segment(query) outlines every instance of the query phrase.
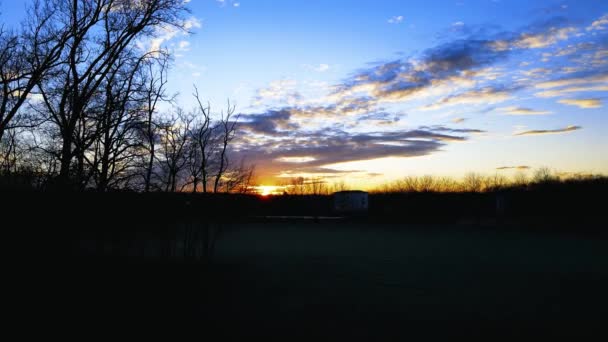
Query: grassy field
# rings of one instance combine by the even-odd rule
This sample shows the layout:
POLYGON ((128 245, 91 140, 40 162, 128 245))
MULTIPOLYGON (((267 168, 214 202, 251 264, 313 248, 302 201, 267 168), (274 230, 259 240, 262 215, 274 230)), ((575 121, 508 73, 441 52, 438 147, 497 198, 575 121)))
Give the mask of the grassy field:
POLYGON ((608 320, 608 240, 553 234, 538 234, 463 227, 335 224, 276 223, 272 224, 227 226, 218 244, 214 261, 216 270, 208 302, 200 308, 200 315, 226 337, 238 338, 251 335, 269 335, 288 339, 328 337, 363 340, 417 337, 444 337, 467 336, 493 337, 548 336, 594 336, 605 334, 604 325, 608 320))
POLYGON ((114 332, 118 326, 127 326, 141 332, 170 327, 171 333, 194 333, 207 340, 242 340, 256 336, 288 341, 337 340, 394 341, 433 339, 445 340, 462 337, 490 340, 529 337, 573 337, 580 339, 601 335, 608 338, 608 240, 606 236, 535 231, 531 226, 517 230, 454 225, 414 225, 311 221, 224 224, 211 264, 173 259, 73 256, 63 262, 48 262, 36 268, 19 268, 19 289, 29 295, 15 298, 25 323, 38 318, 63 334, 77 326, 96 332, 114 332))

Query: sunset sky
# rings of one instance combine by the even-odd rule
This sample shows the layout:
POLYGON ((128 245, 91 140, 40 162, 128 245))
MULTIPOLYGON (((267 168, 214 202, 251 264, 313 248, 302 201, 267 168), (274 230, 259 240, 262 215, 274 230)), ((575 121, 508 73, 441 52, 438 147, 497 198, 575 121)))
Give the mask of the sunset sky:
MULTIPOLYGON (((358 0, 190 0, 189 35, 171 30, 162 31, 156 41, 140 43, 164 46, 174 51, 175 58, 171 76, 170 91, 179 92, 179 104, 187 109, 195 105, 191 96, 193 83, 218 112, 229 98, 240 114, 238 157, 255 164, 259 182, 269 185, 278 184, 293 176, 321 176, 331 182, 342 179, 363 189, 409 175, 435 175, 459 177, 470 171, 491 174, 498 172, 508 175, 517 167, 547 167, 566 172, 608 173, 608 0, 547 1, 491 0, 410 1, 358 0)), ((24 12, 25 3, 1 1, 2 19, 17 22, 24 12)))

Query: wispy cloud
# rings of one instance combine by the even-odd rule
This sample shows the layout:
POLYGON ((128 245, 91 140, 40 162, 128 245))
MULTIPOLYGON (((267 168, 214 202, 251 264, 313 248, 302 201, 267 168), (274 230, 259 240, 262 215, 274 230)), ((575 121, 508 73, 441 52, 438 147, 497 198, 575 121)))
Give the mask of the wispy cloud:
POLYGON ((603 71, 599 73, 595 72, 590 72, 575 76, 563 78, 542 82, 537 83, 535 86, 536 88, 545 89, 556 88, 560 87, 580 85, 585 84, 608 83, 608 72, 603 71))
POLYGON ((191 45, 189 41, 183 40, 177 44, 177 48, 176 50, 180 52, 186 52, 190 50, 190 45, 191 45))
POLYGON ((503 102, 511 98, 512 89, 508 89, 489 87, 488 87, 477 90, 473 90, 443 98, 437 102, 420 108, 422 110, 435 110, 440 109, 446 106, 460 105, 489 104, 493 104, 503 102))
POLYGON ((201 21, 195 17, 190 17, 183 22, 183 30, 175 26, 167 25, 156 28, 153 38, 146 41, 139 41, 137 44, 140 49, 151 52, 156 51, 160 51, 163 46, 166 42, 170 41, 179 36, 187 36, 193 29, 202 27, 201 21))
POLYGON ((266 101, 279 101, 279 102, 295 104, 301 98, 301 94, 296 90, 297 82, 296 80, 284 79, 280 80, 272 81, 267 87, 258 89, 257 94, 255 100, 256 104, 261 104, 266 101))
POLYGON ((216 0, 220 7, 224 7, 229 4, 231 6, 236 8, 240 7, 241 3, 237 1, 233 0, 216 0))
POLYGON ((388 23, 393 24, 398 24, 403 22, 404 18, 404 17, 400 15, 398 16, 394 16, 387 20, 388 23))
POLYGON ((523 33, 511 43, 512 45, 518 48, 529 49, 543 48, 555 44, 560 41, 566 40, 578 30, 573 27, 564 27, 562 28, 551 28, 545 32, 535 33, 523 33))
MULTIPOLYGON (((450 89, 461 89, 473 86, 481 82, 496 80, 502 74, 495 71, 490 73, 487 70, 500 61, 504 61, 516 50, 523 50, 550 46, 568 38, 576 29, 565 25, 565 21, 552 20, 524 29, 520 32, 505 32, 485 37, 472 34, 468 37, 446 42, 423 52, 420 57, 389 61, 359 72, 336 88, 336 94, 349 95, 355 93, 366 93, 382 101, 406 101, 419 96, 430 89, 438 89, 443 86, 448 93, 450 89)), ((472 96, 479 95, 495 103, 509 99, 509 93, 517 90, 517 87, 505 87, 500 91, 490 91, 491 87, 486 86, 466 91, 472 96)), ((468 97, 465 91, 460 95, 451 94, 435 104, 425 107, 429 109, 460 102, 468 104, 482 102, 478 98, 468 97)), ((493 86, 497 89, 502 87, 493 86)))
POLYGON ((521 165, 517 166, 507 166, 497 167, 496 170, 527 170, 531 169, 531 167, 526 165, 521 165))
POLYGON ((328 64, 322 63, 317 65, 313 65, 307 64, 303 65, 303 67, 309 70, 319 72, 324 72, 329 70, 330 69, 330 65, 328 64))
POLYGON ((568 105, 576 106, 583 109, 595 108, 599 108, 602 107, 602 101, 599 99, 595 98, 591 98, 589 99, 564 99, 557 101, 560 103, 568 105))
POLYGON ((505 107, 497 109, 503 113, 503 114, 508 115, 542 115, 551 114, 551 112, 549 111, 535 110, 529 108, 521 107, 512 106, 508 107, 505 107))
POLYGON ((541 135, 569 133, 578 130, 583 129, 581 128, 583 127, 570 125, 564 128, 548 130, 533 130, 525 131, 513 134, 516 136, 540 135, 541 135))
POLYGON ((605 14, 600 18, 592 23, 591 25, 587 27, 586 31, 591 31, 606 30, 608 27, 608 14, 605 14))
POLYGON ((540 97, 558 97, 570 94, 571 93, 599 92, 608 92, 608 85, 592 85, 590 86, 570 87, 559 89, 553 90, 549 90, 541 92, 536 93, 533 95, 540 97))

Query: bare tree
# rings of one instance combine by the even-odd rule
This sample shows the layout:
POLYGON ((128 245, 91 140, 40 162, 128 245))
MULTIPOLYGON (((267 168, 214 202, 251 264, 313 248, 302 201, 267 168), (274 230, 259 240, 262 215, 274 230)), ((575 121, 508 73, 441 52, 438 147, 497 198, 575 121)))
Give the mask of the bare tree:
POLYGON ((493 191, 500 190, 507 186, 508 184, 508 179, 504 176, 498 173, 493 174, 495 175, 488 176, 483 178, 483 187, 485 191, 493 191))
POLYGON ((234 193, 247 194, 252 192, 253 187, 254 173, 255 169, 255 165, 250 165, 246 164, 245 160, 241 160, 240 164, 234 167, 229 168, 227 172, 225 172, 225 179, 224 184, 223 191, 229 193, 234 193))
POLYGON ((0 142, 0 174, 8 174, 12 172, 16 171, 18 155, 17 138, 17 132, 14 128, 5 132, 5 136, 0 142))
POLYGON ((109 188, 116 187, 120 183, 124 184, 137 175, 131 169, 135 167, 141 152, 141 123, 148 120, 143 117, 148 108, 141 110, 142 105, 146 100, 147 90, 144 83, 145 79, 139 77, 141 68, 154 53, 139 57, 131 56, 121 58, 106 77, 104 88, 99 97, 102 102, 98 105, 102 109, 95 119, 97 125, 95 126, 96 138, 92 152, 83 155, 89 165, 98 191, 105 191, 109 188))
POLYGON ((4 25, 0 23, 0 141, 7 129, 19 127, 12 122, 22 106, 31 95, 35 88, 47 75, 49 70, 61 63, 62 53, 71 35, 70 31, 65 29, 58 24, 59 20, 56 13, 52 8, 52 4, 48 1, 43 4, 37 0, 28 11, 28 19, 22 26, 24 31, 16 32, 7 30, 4 25))
POLYGON ((239 115, 235 115, 235 107, 228 100, 226 111, 222 111, 218 120, 213 121, 210 103, 204 104, 195 85, 193 95, 198 105, 194 114, 196 118, 191 133, 192 149, 189 154, 190 166, 190 179, 189 184, 194 192, 198 191, 198 184, 201 184, 202 192, 206 193, 212 190, 215 194, 222 191, 231 192, 240 187, 243 182, 249 182, 253 176, 253 167, 246 167, 243 161, 238 165, 232 165, 229 158, 230 152, 229 148, 235 136, 239 115))
POLYGON ((113 69, 114 65, 127 53, 134 51, 135 40, 153 36, 155 28, 169 26, 179 29, 184 27, 181 17, 185 10, 183 0, 155 0, 134 2, 122 0, 47 0, 54 5, 54 9, 69 35, 66 45, 61 57, 64 62, 55 68, 56 76, 51 81, 37 82, 51 119, 58 127, 62 141, 61 162, 59 174, 60 182, 67 184, 72 172, 72 162, 75 157, 78 162, 74 177, 79 183, 83 176, 82 171, 85 150, 95 141, 85 131, 89 128, 86 118, 87 111, 91 109, 92 99, 113 69))
POLYGON ((202 102, 197 88, 195 85, 193 95, 197 102, 198 106, 196 114, 197 120, 192 132, 193 148, 191 152, 192 160, 190 167, 194 192, 197 191, 199 181, 201 184, 203 193, 207 193, 210 176, 210 169, 212 162, 214 149, 213 146, 217 140, 214 136, 214 129, 211 118, 211 108, 209 103, 205 106, 202 102))
POLYGON ((425 175, 425 176, 418 178, 417 186, 417 190, 421 192, 428 192, 435 191, 436 189, 436 182, 434 177, 430 175, 425 175))
POLYGON ((343 179, 332 184, 332 192, 336 192, 345 191, 349 189, 349 188, 345 181, 343 179))
POLYGON ((528 185, 529 184, 529 180, 527 175, 525 172, 521 171, 518 171, 514 174, 512 184, 514 184, 516 186, 524 187, 528 185))
POLYGON ((535 171, 533 177, 533 182, 542 184, 543 183, 548 183, 557 179, 557 177, 553 171, 548 167, 541 167, 536 170, 535 171))
POLYGON ((238 115, 234 118, 235 106, 231 106, 230 102, 228 99, 226 112, 221 111, 221 116, 218 128, 220 132, 220 141, 218 153, 218 166, 216 171, 213 192, 217 193, 220 188, 221 182, 225 173, 228 169, 230 164, 228 158, 228 146, 234 138, 236 125, 238 121, 238 115))
POLYGON ((165 52, 159 52, 156 58, 148 61, 145 66, 143 75, 144 81, 143 97, 145 118, 142 127, 142 134, 144 137, 144 149, 147 150, 143 176, 144 182, 144 192, 150 191, 156 154, 156 145, 158 137, 158 128, 156 122, 157 107, 162 102, 172 103, 175 99, 175 95, 169 96, 166 91, 166 87, 168 80, 167 74, 170 60, 170 56, 165 52))
POLYGON ((286 192, 290 195, 304 195, 306 192, 306 181, 304 177, 293 177, 295 178, 291 178, 285 186, 286 192))
POLYGON ((460 184, 455 180, 449 177, 446 176, 438 178, 435 182, 435 187, 434 191, 441 192, 455 192, 460 191, 460 184))
POLYGON ((326 195, 329 193, 329 189, 327 185, 327 182, 321 177, 314 177, 308 181, 308 189, 307 193, 313 195, 326 195))
POLYGON ((160 134, 161 155, 158 159, 159 161, 161 174, 159 175, 162 180, 163 186, 163 190, 174 192, 178 190, 178 184, 183 171, 187 166, 188 159, 187 157, 188 145, 190 141, 189 136, 191 125, 193 121, 193 117, 187 114, 181 109, 177 107, 175 115, 159 124, 161 135, 160 134))
POLYGON ((484 183, 482 175, 472 172, 466 174, 463 180, 463 189, 464 191, 473 192, 481 192, 483 189, 483 183, 484 183))

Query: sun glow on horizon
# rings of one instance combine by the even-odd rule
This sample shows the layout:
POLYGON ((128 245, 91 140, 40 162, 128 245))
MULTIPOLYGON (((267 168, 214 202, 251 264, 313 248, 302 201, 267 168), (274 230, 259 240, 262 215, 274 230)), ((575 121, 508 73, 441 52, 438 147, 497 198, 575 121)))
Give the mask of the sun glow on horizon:
POLYGON ((254 187, 256 193, 264 197, 272 195, 278 195, 283 193, 284 188, 285 187, 281 186, 260 185, 254 187))

